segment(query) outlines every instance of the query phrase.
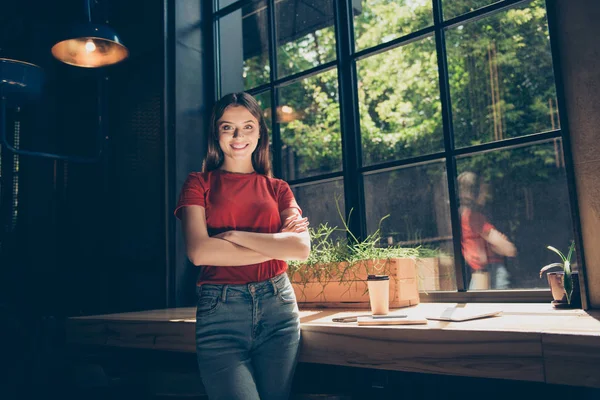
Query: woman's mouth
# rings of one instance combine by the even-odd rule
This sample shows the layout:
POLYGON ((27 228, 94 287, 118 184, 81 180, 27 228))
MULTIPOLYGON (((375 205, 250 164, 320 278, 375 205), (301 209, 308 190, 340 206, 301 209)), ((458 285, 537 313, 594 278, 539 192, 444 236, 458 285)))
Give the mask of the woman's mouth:
POLYGON ((231 144, 230 146, 235 150, 242 150, 249 146, 249 144, 247 143, 243 144, 231 144))

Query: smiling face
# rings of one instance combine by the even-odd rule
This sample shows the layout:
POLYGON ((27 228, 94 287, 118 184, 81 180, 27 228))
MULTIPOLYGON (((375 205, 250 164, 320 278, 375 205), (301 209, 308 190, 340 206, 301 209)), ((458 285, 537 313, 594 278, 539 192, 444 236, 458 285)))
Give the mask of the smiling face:
POLYGON ((251 163, 251 156, 257 147, 260 134, 259 124, 256 118, 244 106, 230 106, 225 111, 217 123, 219 145, 225 157, 224 163, 227 164, 233 163, 237 164, 247 162, 251 163))

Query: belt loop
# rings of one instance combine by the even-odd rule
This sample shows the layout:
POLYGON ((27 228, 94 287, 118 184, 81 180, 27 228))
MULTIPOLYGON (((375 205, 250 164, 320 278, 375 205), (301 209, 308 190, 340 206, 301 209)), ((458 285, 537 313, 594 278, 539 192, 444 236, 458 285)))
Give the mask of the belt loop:
POLYGON ((221 299, 225 304, 226 300, 226 296, 228 285, 224 285, 222 291, 222 295, 221 299))
POLYGON ((278 288, 275 282, 275 280, 276 279, 272 278, 270 279, 270 283, 271 283, 273 287, 273 291, 274 295, 277 295, 278 293, 278 288))

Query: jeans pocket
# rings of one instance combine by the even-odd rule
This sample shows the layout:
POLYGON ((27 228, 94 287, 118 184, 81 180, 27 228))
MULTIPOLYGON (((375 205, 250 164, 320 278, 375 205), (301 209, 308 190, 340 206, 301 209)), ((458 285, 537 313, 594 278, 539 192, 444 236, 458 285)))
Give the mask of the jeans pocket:
POLYGON ((197 304, 196 317, 204 317, 213 314, 219 307, 221 303, 220 294, 216 293, 206 292, 202 292, 199 297, 197 304))
POLYGON ((295 303, 296 302, 296 298, 294 290, 290 282, 286 279, 285 284, 278 288, 278 297, 281 302, 285 304, 295 303))

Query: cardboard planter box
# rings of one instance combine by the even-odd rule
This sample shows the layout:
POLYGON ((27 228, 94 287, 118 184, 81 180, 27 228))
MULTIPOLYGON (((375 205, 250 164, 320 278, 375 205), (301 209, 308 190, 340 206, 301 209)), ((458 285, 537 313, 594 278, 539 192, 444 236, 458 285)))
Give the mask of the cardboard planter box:
POLYGON ((341 263, 334 265, 301 267, 290 277, 299 305, 307 307, 350 307, 369 308, 370 304, 367 283, 368 274, 390 275, 390 307, 405 307, 419 304, 419 296, 416 260, 408 258, 393 258, 395 259, 373 260, 363 261, 349 267, 348 263, 341 263))

